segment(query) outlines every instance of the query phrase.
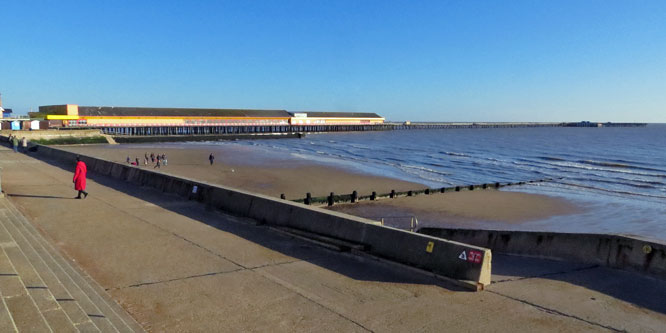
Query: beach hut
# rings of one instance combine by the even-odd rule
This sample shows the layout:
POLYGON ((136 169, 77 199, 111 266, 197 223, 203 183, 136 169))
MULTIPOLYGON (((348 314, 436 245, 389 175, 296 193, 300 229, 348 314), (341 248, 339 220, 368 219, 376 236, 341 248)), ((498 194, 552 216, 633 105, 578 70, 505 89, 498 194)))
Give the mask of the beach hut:
POLYGON ((30 130, 39 130, 40 128, 40 121, 38 120, 33 120, 31 121, 30 122, 30 130))
POLYGON ((19 130, 21 129, 21 125, 20 121, 12 121, 11 124, 11 130, 19 130))

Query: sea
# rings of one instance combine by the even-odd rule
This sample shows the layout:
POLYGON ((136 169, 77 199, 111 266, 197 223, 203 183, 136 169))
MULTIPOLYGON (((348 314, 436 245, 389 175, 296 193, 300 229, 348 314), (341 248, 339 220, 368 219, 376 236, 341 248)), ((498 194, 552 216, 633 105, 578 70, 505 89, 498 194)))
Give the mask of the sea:
POLYGON ((529 222, 512 228, 531 230, 585 233, 612 233, 633 235, 662 242, 666 241, 666 124, 650 124, 646 127, 622 127, 576 128, 561 127, 531 128, 440 129, 321 133, 311 133, 300 139, 284 139, 237 141, 221 141, 215 144, 244 146, 293 159, 303 159, 340 167, 359 172, 417 182, 433 188, 499 182, 516 182, 545 179, 550 181, 507 187, 501 190, 540 194, 571 200, 583 208, 578 213, 529 222))

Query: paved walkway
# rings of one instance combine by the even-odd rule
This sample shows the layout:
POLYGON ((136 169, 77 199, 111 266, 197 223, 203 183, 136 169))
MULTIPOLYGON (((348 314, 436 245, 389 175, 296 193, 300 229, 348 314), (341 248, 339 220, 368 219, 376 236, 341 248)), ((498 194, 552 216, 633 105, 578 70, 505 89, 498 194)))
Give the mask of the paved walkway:
POLYGON ((2 186, 9 200, 50 243, 92 278, 147 331, 438 331, 663 331, 666 324, 666 282, 623 271, 589 265, 497 255, 493 259, 493 284, 484 292, 467 292, 436 279, 390 263, 333 251, 256 224, 251 220, 232 217, 171 195, 89 174, 88 199, 76 200, 71 180, 74 163, 66 166, 37 159, 30 155, 17 154, 1 147, 2 186))

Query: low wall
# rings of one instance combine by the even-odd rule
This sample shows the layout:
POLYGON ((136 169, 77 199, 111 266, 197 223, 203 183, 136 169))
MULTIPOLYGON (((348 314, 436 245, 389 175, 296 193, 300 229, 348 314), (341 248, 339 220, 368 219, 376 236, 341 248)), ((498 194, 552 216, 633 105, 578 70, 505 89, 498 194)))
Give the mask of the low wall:
MULTIPOLYGON (((81 156, 91 173, 98 174, 176 194, 189 199, 198 201, 238 216, 250 217, 262 223, 293 228, 328 236, 363 245, 371 254, 416 267, 458 280, 472 281, 474 285, 482 288, 490 283, 491 271, 491 251, 484 248, 378 225, 374 221, 249 192, 159 173, 152 170, 108 161, 102 159, 85 156, 81 156)), ((65 161, 71 161, 73 171, 76 154, 48 146, 34 145, 38 154, 65 161)))
POLYGON ((20 139, 25 136, 28 141, 35 139, 46 139, 48 140, 65 137, 73 137, 77 138, 92 137, 97 137, 101 136, 101 130, 0 130, 0 136, 7 137, 10 133, 16 136, 20 139))
POLYGON ((620 235, 602 234, 585 234, 541 232, 507 231, 433 228, 422 228, 417 232, 429 235, 472 244, 490 249, 494 252, 572 261, 596 264, 646 273, 666 280, 666 244, 653 242, 620 235))

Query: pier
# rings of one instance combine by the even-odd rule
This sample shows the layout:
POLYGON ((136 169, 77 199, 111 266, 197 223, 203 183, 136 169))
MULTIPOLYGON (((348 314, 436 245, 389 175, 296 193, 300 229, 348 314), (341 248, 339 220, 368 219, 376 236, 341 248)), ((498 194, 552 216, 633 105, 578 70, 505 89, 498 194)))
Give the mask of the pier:
POLYGON ((146 127, 138 126, 126 127, 118 126, 100 127, 101 131, 105 134, 111 135, 117 138, 139 136, 154 136, 158 137, 181 136, 195 136, 218 135, 222 136, 267 134, 284 133, 288 134, 363 131, 419 130, 428 129, 471 129, 494 128, 537 128, 560 127, 646 127, 647 123, 612 123, 578 122, 548 123, 526 122, 497 123, 487 122, 439 122, 435 123, 423 122, 387 122, 382 124, 362 125, 301 125, 267 126, 246 125, 242 126, 154 126, 146 127))

